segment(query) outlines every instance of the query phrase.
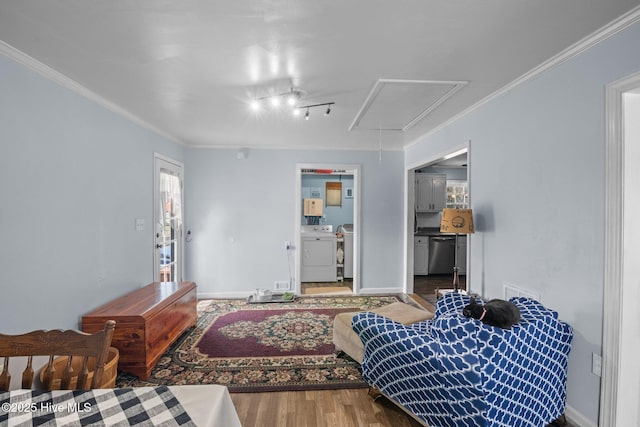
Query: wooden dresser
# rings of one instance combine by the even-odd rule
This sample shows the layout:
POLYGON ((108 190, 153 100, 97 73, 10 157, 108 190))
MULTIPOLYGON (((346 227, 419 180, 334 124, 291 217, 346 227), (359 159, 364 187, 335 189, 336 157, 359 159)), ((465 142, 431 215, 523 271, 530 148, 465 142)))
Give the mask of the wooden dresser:
POLYGON ((147 380, 153 368, 161 356, 182 333, 197 323, 197 306, 196 284, 192 282, 155 282, 125 295, 94 310, 82 317, 82 331, 91 333, 102 330, 106 320, 116 320, 116 326, 111 345, 119 350, 120 354, 118 369, 137 376, 143 380, 147 380))

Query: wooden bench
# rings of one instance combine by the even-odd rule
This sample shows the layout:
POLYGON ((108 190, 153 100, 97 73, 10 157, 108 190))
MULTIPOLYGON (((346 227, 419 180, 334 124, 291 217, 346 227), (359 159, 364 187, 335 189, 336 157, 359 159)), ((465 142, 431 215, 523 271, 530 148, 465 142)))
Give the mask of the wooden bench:
POLYGON ((137 376, 146 381, 160 357, 181 334, 197 323, 197 303, 196 284, 192 282, 155 282, 127 294, 96 309, 82 317, 82 328, 84 332, 92 333, 103 329, 106 320, 116 320, 116 326, 111 345, 119 350, 120 354, 118 369, 137 376))

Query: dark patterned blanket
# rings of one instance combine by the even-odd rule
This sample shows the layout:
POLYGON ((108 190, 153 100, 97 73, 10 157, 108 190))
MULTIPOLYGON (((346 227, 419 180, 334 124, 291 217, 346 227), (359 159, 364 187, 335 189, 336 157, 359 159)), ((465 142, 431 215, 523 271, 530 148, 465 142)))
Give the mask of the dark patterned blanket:
POLYGON ((16 390, 9 392, 0 393, 0 425, 25 426, 148 426, 196 426, 174 395, 166 386, 155 387, 112 389, 100 389, 84 391, 56 391, 16 390))

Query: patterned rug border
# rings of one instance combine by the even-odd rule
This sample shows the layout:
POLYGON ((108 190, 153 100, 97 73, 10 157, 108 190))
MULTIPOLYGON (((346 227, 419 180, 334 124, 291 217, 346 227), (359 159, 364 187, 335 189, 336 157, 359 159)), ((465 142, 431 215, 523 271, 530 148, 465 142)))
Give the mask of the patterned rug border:
POLYGON ((204 299, 198 301, 198 318, 196 326, 181 336, 159 360, 148 381, 141 381, 136 378, 122 373, 118 375, 117 386, 122 387, 157 385, 219 384, 227 386, 230 392, 253 392, 363 388, 369 387, 361 377, 359 364, 348 357, 337 357, 335 353, 328 355, 310 355, 228 357, 212 358, 198 351, 197 345, 218 317, 231 312, 258 310, 295 310, 324 309, 367 310, 383 306, 400 300, 399 296, 391 295, 341 296, 301 296, 291 303, 250 304, 244 299, 204 299))

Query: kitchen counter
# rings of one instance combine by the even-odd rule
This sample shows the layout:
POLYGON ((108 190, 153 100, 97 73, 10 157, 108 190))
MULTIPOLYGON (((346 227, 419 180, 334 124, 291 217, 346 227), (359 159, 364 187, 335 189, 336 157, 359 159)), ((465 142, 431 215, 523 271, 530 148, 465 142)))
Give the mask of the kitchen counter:
POLYGON ((439 228, 419 228, 414 234, 414 236, 450 236, 456 235, 453 233, 445 233, 441 232, 439 228))

